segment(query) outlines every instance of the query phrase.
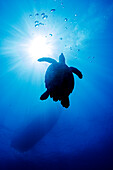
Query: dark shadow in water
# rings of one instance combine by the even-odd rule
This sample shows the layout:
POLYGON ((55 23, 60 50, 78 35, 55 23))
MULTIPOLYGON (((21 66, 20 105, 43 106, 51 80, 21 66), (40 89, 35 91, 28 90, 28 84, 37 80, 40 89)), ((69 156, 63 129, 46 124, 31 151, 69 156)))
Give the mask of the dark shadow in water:
POLYGON ((29 160, 18 160, 20 159, 12 160, 8 160, 10 159, 3 161, 4 160, 0 160, 0 169, 3 170, 18 170, 22 169, 33 170, 61 170, 59 169, 66 170, 113 170, 113 144, 112 146, 113 140, 111 141, 107 140, 101 149, 97 149, 85 148, 87 149, 77 155, 73 153, 67 154, 64 153, 62 154, 57 153, 53 156, 51 158, 47 157, 44 159, 41 157, 40 156, 33 162, 29 160))
POLYGON ((55 112, 53 108, 53 111, 50 112, 46 114, 47 113, 43 114, 45 113, 39 113, 37 117, 29 124, 23 129, 20 130, 16 132, 16 136, 12 139, 11 146, 12 147, 19 151, 20 152, 25 152, 29 150, 41 139, 50 131, 55 124, 59 118, 60 116, 60 112, 55 112))

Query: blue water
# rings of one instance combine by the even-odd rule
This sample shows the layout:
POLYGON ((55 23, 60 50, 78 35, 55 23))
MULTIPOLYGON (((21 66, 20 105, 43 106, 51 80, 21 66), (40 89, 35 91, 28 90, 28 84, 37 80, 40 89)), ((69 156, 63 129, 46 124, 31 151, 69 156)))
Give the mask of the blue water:
POLYGON ((113 0, 81 0, 77 1, 73 0, 22 0, 6 0, 4 1, 0 0, 0 170, 18 170, 22 169, 29 170, 58 170, 62 169, 69 170, 113 170, 113 0), (60 102, 55 102, 50 98, 44 101, 40 101, 40 96, 45 90, 44 78, 46 70, 49 64, 45 62, 40 63, 36 60, 41 57, 52 57, 58 61, 61 53, 65 55, 66 65, 78 68, 82 73, 84 78, 80 80, 75 74, 75 87, 70 97, 70 107, 67 109, 62 107, 60 102), (41 13, 45 13, 45 18, 42 17, 41 13))

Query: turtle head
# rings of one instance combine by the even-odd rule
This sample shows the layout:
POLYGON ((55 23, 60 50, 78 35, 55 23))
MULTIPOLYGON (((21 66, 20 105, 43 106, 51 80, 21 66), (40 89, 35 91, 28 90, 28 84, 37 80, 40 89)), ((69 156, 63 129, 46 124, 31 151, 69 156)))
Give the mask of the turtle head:
POLYGON ((61 55, 59 57, 59 63, 65 64, 65 58, 62 52, 61 55))

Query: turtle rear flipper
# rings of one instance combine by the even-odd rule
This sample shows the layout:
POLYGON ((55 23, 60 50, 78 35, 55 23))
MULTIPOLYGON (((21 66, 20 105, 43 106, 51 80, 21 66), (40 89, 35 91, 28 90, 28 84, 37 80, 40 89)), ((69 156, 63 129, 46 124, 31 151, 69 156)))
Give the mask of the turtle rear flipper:
POLYGON ((65 97, 67 98, 63 98, 61 101, 62 106, 66 108, 68 108, 70 104, 69 103, 69 97, 65 97))
POLYGON ((49 91, 48 90, 42 94, 40 98, 40 100, 46 100, 49 96, 49 91))

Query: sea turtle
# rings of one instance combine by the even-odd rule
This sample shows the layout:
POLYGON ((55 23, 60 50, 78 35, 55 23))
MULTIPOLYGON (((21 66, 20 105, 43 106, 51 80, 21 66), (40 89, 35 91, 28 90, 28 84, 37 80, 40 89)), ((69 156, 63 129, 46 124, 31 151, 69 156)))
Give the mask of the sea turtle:
POLYGON ((75 73, 81 80, 82 78, 82 73, 76 68, 72 67, 68 67, 65 63, 65 58, 62 52, 61 55, 59 57, 59 61, 58 63, 55 59, 43 57, 44 58, 39 58, 38 61, 41 62, 45 61, 49 63, 52 63, 48 68, 45 75, 45 85, 47 89, 41 96, 40 99, 43 100, 47 99, 49 96, 50 95, 51 99, 52 97, 54 101, 56 101, 60 100, 63 107, 68 108, 70 104, 69 103, 69 96, 72 92, 74 88, 74 78, 73 73, 75 73))

